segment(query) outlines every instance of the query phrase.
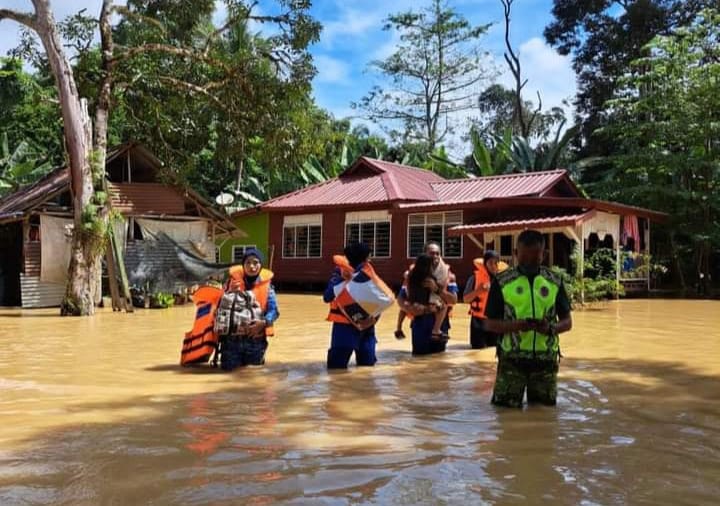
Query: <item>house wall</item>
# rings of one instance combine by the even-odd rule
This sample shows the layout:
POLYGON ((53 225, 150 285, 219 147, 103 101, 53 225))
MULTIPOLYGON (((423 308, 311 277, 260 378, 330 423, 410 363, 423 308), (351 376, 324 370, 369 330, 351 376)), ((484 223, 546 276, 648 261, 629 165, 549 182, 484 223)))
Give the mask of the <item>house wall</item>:
POLYGON ((269 225, 270 221, 269 214, 265 212, 251 215, 238 217, 234 221, 237 227, 247 235, 247 237, 241 238, 234 238, 223 240, 217 240, 216 243, 220 249, 220 262, 224 263, 228 263, 232 262, 232 256, 233 246, 238 245, 255 245, 265 256, 268 261, 270 256, 269 247, 269 225))
MULTIPOLYGON (((278 283, 307 284, 325 284, 333 268, 332 256, 343 252, 345 237, 345 212, 350 211, 357 211, 369 209, 342 209, 323 211, 322 243, 322 256, 318 258, 282 258, 282 247, 283 221, 288 214, 278 212, 269 214, 269 245, 275 247, 275 256, 273 268, 278 283)), ((403 273, 413 262, 414 258, 408 258, 407 234, 408 212, 401 210, 391 210, 391 258, 376 258, 372 260, 376 271, 389 285, 397 287, 402 283, 403 273)), ((446 259, 456 274, 459 282, 463 284, 473 271, 472 260, 482 255, 482 250, 467 238, 463 238, 463 257, 458 259, 446 259)), ((473 217, 472 211, 464 211, 464 222, 473 217)))
POLYGON ((20 276, 21 290, 21 302, 23 308, 38 308, 59 306, 61 304, 66 288, 64 284, 43 282, 40 278, 41 262, 41 241, 29 241, 29 224, 24 221, 23 232, 23 271, 20 276))

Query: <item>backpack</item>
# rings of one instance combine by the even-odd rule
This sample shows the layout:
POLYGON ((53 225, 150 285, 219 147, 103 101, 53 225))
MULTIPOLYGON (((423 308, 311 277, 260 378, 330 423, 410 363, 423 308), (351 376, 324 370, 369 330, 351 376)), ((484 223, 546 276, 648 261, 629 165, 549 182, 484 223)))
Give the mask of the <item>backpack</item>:
POLYGON ((254 321, 262 319, 263 312, 261 307, 252 291, 233 291, 224 293, 221 299, 217 309, 214 326, 215 333, 219 336, 245 334, 243 327, 254 321))

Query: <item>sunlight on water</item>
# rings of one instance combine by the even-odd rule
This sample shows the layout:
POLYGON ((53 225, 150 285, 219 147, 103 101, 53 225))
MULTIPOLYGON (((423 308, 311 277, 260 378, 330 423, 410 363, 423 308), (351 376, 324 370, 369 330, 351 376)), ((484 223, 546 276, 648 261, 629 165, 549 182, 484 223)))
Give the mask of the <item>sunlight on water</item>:
POLYGON ((459 309, 447 354, 413 359, 408 342, 393 339, 394 314, 388 314, 379 325, 379 364, 374 368, 327 374, 324 363, 330 325, 324 321, 326 308, 318 295, 280 295, 281 318, 264 367, 223 374, 208 367, 184 369, 177 366, 183 333, 190 328, 193 310, 190 306, 128 315, 102 311, 92 319, 60 319, 54 310, 0 312, 0 505, 29 504, 427 504, 536 503, 546 500, 561 504, 716 504, 720 491, 720 303, 705 301, 625 301, 575 314, 575 329, 564 337, 557 409, 496 410, 488 402, 494 379, 494 352, 468 350, 468 319, 459 309))

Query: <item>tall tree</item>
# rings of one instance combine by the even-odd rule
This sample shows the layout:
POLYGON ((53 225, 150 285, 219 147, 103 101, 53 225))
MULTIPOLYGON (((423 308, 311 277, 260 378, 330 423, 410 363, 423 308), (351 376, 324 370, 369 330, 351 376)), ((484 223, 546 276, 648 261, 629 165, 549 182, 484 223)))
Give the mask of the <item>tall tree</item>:
POLYGON ((100 256, 105 245, 107 225, 107 195, 102 190, 109 115, 115 87, 130 89, 134 82, 119 78, 118 66, 145 56, 163 54, 165 61, 178 62, 190 68, 190 62, 206 71, 195 79, 181 79, 155 74, 153 78, 174 86, 212 97, 216 89, 241 88, 248 74, 243 64, 228 64, 217 57, 215 41, 235 24, 250 21, 273 23, 280 27, 280 35, 257 57, 270 62, 280 72, 288 72, 289 77, 299 68, 306 70, 308 58, 305 50, 308 44, 317 38, 318 26, 305 14, 310 4, 309 0, 279 1, 281 12, 270 15, 260 15, 254 10, 258 2, 226 0, 233 14, 223 28, 209 28, 205 37, 194 37, 197 33, 193 28, 209 16, 215 4, 213 0, 195 1, 154 0, 149 2, 130 2, 129 8, 116 9, 110 0, 103 1, 98 24, 100 33, 99 72, 94 98, 94 126, 90 121, 80 96, 73 70, 62 45, 61 37, 48 0, 33 0, 34 14, 0 8, 0 21, 7 19, 14 20, 36 33, 41 42, 57 86, 63 121, 63 128, 70 172, 74 211, 74 229, 67 291, 61 309, 62 314, 85 315, 94 313, 95 274, 99 272, 100 256), (115 47, 110 15, 116 10, 121 11, 124 15, 153 25, 168 38, 161 40, 151 40, 141 37, 131 44, 115 47))
POLYGON ((579 121, 582 125, 581 142, 581 155, 585 157, 610 155, 616 145, 613 139, 606 136, 600 129, 607 124, 608 118, 604 106, 617 90, 618 79, 626 73, 631 61, 646 55, 645 45, 658 34, 667 34, 675 27, 687 24, 702 8, 717 5, 717 0, 554 0, 552 12, 554 18, 544 31, 545 39, 563 55, 572 54, 574 68, 578 77, 578 92, 575 103, 579 121))
POLYGON ((709 282, 712 256, 720 247, 720 87, 720 13, 706 10, 684 27, 674 30, 671 35, 656 37, 647 47, 647 56, 634 62, 627 76, 620 80, 616 97, 606 105, 606 111, 613 118, 607 132, 618 141, 618 154, 613 158, 614 168, 594 188, 601 196, 661 209, 671 214, 668 231, 678 274, 694 265, 691 274, 701 284, 709 282))
POLYGON ((481 89, 481 82, 488 76, 483 66, 483 52, 479 45, 479 39, 487 31, 488 25, 472 26, 467 19, 451 8, 442 0, 432 0, 430 6, 418 12, 409 11, 392 15, 386 20, 385 30, 396 30, 400 36, 400 41, 394 53, 384 60, 371 62, 371 66, 391 81, 388 88, 376 86, 358 103, 352 105, 365 111, 369 119, 376 122, 391 122, 391 133, 408 141, 425 143, 430 153, 453 131, 454 123, 453 114, 474 108, 481 89), (399 133, 396 128, 399 121, 405 130, 399 133))

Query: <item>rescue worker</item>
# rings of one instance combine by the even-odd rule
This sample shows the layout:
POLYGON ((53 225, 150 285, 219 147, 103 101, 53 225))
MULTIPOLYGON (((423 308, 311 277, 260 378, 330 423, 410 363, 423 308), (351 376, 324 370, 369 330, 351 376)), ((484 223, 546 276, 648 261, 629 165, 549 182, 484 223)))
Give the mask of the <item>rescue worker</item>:
POLYGON ((470 305, 469 313, 471 317, 470 332, 470 344, 473 349, 479 349, 497 346, 497 334, 485 330, 484 321, 486 319, 485 310, 492 280, 497 273, 500 259, 500 255, 495 250, 487 250, 483 256, 482 263, 478 260, 475 264, 474 275, 468 279, 463 296, 463 302, 470 305))
POLYGON ((263 259, 262 253, 254 248, 248 248, 242 258, 242 264, 231 267, 229 271, 229 277, 225 287, 225 291, 252 291, 263 312, 263 318, 252 322, 247 326, 245 335, 231 336, 224 341, 222 348, 222 356, 223 368, 232 369, 237 366, 252 365, 263 365, 268 344, 267 338, 274 336, 274 323, 279 316, 275 291, 272 285, 273 273, 269 270, 262 267, 263 259))
MULTIPOLYGON (((350 279, 353 272, 344 271, 339 267, 335 267, 323 296, 323 300, 331 305, 327 320, 333 322, 331 333, 331 342, 327 357, 327 369, 347 369, 350 358, 355 352, 356 366, 374 366, 377 360, 376 355, 376 340, 375 329, 376 318, 370 316, 354 325, 350 321, 342 312, 335 301, 334 287, 339 284, 350 279)), ((347 246, 344 250, 344 254, 354 272, 360 271, 368 260, 370 252, 369 247, 363 243, 354 243, 347 246)))
MULTIPOLYGON (((454 285, 456 282, 455 276, 452 272, 449 265, 442 259, 441 252, 441 247, 439 243, 435 241, 429 241, 424 245, 423 252, 426 255, 432 257, 432 274, 440 285, 454 285)), ((405 339, 405 335, 402 329, 402 326, 407 314, 401 307, 397 316, 396 329, 394 335, 398 340, 405 339)), ((449 339, 447 332, 450 328, 449 321, 451 311, 446 316, 446 321, 442 326, 443 337, 445 340, 449 339)), ((410 273, 415 265, 413 263, 403 275, 403 286, 406 286, 410 273)))
POLYGON ((411 330, 412 334, 412 355, 421 355, 445 352, 450 326, 450 319, 452 307, 458 301, 458 288, 455 276, 450 270, 448 265, 444 263, 440 255, 440 248, 437 243, 431 242, 425 246, 425 255, 431 258, 432 265, 431 270, 436 280, 430 279, 423 281, 424 288, 431 294, 437 295, 449 308, 441 327, 442 339, 434 339, 433 328, 436 322, 434 313, 437 310, 430 305, 411 302, 408 291, 408 281, 412 275, 413 267, 406 273, 403 286, 397 299, 398 304, 402 312, 412 316, 411 330), (443 281, 438 282, 437 279, 442 279, 443 274, 435 275, 444 265, 446 270, 443 281))
POLYGON ((557 398, 557 377, 560 355, 559 334, 569 331, 572 327, 571 306, 561 279, 547 268, 542 266, 545 250, 544 236, 539 232, 534 230, 526 230, 519 235, 516 253, 519 266, 502 272, 492 282, 486 308, 485 329, 502 335, 498 348, 498 365, 492 403, 499 406, 521 407, 526 389, 528 402, 554 406, 557 398))

